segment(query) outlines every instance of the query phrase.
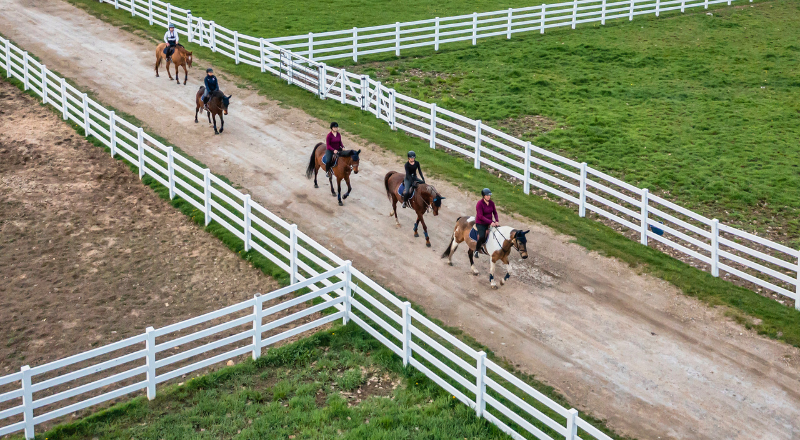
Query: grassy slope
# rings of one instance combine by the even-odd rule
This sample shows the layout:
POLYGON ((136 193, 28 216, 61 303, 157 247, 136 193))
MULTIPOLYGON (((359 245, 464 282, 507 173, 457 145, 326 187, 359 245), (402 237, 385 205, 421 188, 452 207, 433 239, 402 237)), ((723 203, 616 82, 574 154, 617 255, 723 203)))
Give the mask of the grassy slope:
POLYGON ((484 419, 478 419, 473 410, 454 399, 437 385, 415 370, 402 368, 402 362, 391 351, 354 325, 318 333, 293 344, 270 350, 256 362, 249 361, 188 381, 185 385, 162 388, 153 402, 141 396, 78 421, 60 426, 36 438, 59 439, 212 439, 223 438, 256 439, 279 438, 313 439, 332 438, 357 439, 447 439, 458 438, 505 439, 509 438, 484 419), (400 383, 395 391, 389 390, 390 384, 383 382, 385 390, 378 390, 383 397, 372 397, 350 407, 341 392, 353 392, 365 383, 367 377, 384 377, 388 376, 400 383))

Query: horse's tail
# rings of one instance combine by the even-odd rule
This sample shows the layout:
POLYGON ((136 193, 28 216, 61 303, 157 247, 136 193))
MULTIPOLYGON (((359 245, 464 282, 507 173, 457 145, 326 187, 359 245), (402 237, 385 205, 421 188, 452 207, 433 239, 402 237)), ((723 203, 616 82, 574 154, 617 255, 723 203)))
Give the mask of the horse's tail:
POLYGON ((389 187, 389 180, 392 175, 397 174, 397 172, 395 171, 389 171, 385 176, 384 180, 386 193, 389 200, 393 199, 390 188, 389 187))
POLYGON ((454 243, 456 237, 455 236, 456 232, 455 231, 457 227, 458 223, 462 217, 458 217, 456 221, 456 228, 454 228, 454 232, 451 236, 451 240, 450 242, 443 253, 441 257, 442 259, 450 256, 453 243, 454 243))
POLYGON ((316 149, 320 146, 324 144, 318 142, 312 150, 310 157, 309 163, 308 165, 305 173, 307 178, 310 179, 314 172, 316 167, 315 155, 316 149))
POLYGON ((156 62, 154 68, 155 71, 157 72, 160 66, 162 59, 162 52, 157 50, 156 57, 156 62))

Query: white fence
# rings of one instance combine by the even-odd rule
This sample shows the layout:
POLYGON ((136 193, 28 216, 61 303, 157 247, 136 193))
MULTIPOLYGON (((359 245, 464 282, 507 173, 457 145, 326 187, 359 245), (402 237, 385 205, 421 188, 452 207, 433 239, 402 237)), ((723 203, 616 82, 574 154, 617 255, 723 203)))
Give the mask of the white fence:
MULTIPOLYGON (((524 383, 423 316, 306 235, 203 168, 114 114, 83 94, 7 40, 0 38, 0 61, 7 74, 22 81, 26 90, 30 90, 61 112, 64 119, 73 122, 110 148, 112 156, 118 155, 138 167, 140 177, 149 176, 169 188, 170 197, 179 196, 205 214, 206 225, 213 220, 244 241, 244 249, 256 251, 290 274, 291 286, 190 320, 158 329, 148 328, 145 333, 61 360, 0 377, 0 436, 24 429, 26 438, 33 438, 36 425, 145 388, 150 399, 155 396, 157 384, 247 353, 258 357, 263 347, 337 319, 351 320, 428 377, 514 438, 611 439, 579 417, 575 409, 566 409, 524 383), (264 319, 290 308, 298 308, 319 297, 324 302, 264 323, 264 319), (333 307, 336 312, 311 321, 311 315, 333 307), (301 295, 277 303, 292 292, 301 295), (280 332, 278 328, 300 324, 280 332)), ((296 81, 306 77, 299 71, 294 71, 296 81)), ((282 62, 294 65, 291 57, 282 62)))
POLYGON ((598 0, 574 0, 574 1, 495 11, 406 22, 318 33, 310 32, 306 35, 299 35, 266 39, 298 54, 317 61, 346 58, 357 61, 359 55, 364 55, 391 52, 400 57, 400 50, 433 45, 437 52, 442 44, 469 41, 475 46, 478 39, 504 36, 509 40, 512 34, 538 31, 543 34, 547 28, 568 27, 575 29, 577 24, 599 22, 603 25, 609 20, 624 18, 633 20, 633 16, 651 14, 658 16, 663 12, 701 7, 707 9, 710 4, 726 3, 731 6, 732 0, 626 0, 619 1, 598 0))
MULTIPOLYGON (((237 62, 252 65, 316 94, 322 99, 331 98, 360 108, 387 122, 392 129, 400 129, 429 142, 430 148, 443 147, 469 157, 476 168, 486 165, 520 180, 527 195, 533 187, 578 205, 580 217, 584 217, 587 210, 610 220, 639 235, 639 241, 645 245, 654 240, 700 263, 700 267, 718 277, 721 270, 761 287, 795 300, 795 308, 800 310, 800 251, 710 219, 590 167, 543 149, 472 119, 399 93, 364 75, 357 75, 296 54, 264 39, 243 35, 192 15, 190 11, 156 0, 114 0, 115 7, 130 10, 132 15, 146 18, 151 22, 164 26, 171 21, 188 36, 188 40, 229 56, 237 62)), ((676 7, 674 1, 658 3, 659 12, 676 7)), ((685 7, 724 2, 717 0, 708 2, 679 3, 685 7)), ((569 4, 584 7, 587 1, 569 4)), ((638 5, 652 5, 651 0, 638 5)), ((643 7, 637 14, 650 10, 643 7)))

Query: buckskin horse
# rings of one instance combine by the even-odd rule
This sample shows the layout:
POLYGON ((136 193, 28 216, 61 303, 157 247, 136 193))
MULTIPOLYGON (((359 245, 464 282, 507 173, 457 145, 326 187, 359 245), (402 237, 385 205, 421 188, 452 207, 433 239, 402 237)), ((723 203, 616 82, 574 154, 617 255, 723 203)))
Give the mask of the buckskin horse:
MULTIPOLYGON (((350 177, 351 171, 355 174, 358 174, 359 158, 360 150, 341 150, 335 163, 331 168, 331 175, 328 176, 331 189, 331 194, 338 197, 338 202, 339 206, 343 206, 342 200, 347 198, 351 191, 350 177), (341 192, 341 182, 343 179, 346 183, 347 187, 347 191, 342 197, 341 192), (334 175, 337 179, 337 183, 338 193, 334 191, 332 179, 334 175)), ((312 151, 306 173, 306 177, 310 179, 313 173, 314 179, 314 187, 319 188, 317 181, 318 172, 320 168, 324 168, 323 159, 326 149, 325 143, 317 143, 312 151)))
MULTIPOLYGON (((508 266, 509 262, 508 258, 512 248, 516 249, 524 260, 528 258, 526 246, 527 240, 525 236, 530 230, 523 231, 506 226, 490 228, 485 247, 490 259, 490 281, 492 289, 498 289, 494 277, 495 264, 500 260, 508 266)), ((475 222, 475 217, 462 216, 457 219, 453 235, 450 243, 440 258, 448 258, 448 265, 453 266, 452 257, 461 242, 466 242, 468 247, 467 252, 469 257, 471 271, 476 277, 478 273, 474 266, 473 254, 476 244, 477 230, 473 229, 475 222)), ((508 270, 506 274, 500 281, 500 285, 504 285, 510 277, 508 270)))
MULTIPOLYGON (((179 85, 180 84, 178 67, 183 67, 185 75, 183 84, 185 85, 187 81, 188 75, 187 64, 190 68, 192 65, 192 52, 186 50, 182 45, 178 44, 176 47, 174 52, 171 57, 171 62, 168 58, 166 62, 166 69, 170 80, 172 80, 170 69, 170 64, 174 62, 176 72, 175 79, 179 85)), ((163 52, 167 45, 167 43, 160 43, 156 49, 156 60, 155 67, 156 77, 159 77, 159 69, 162 59, 166 59, 166 55, 163 52)))
MULTIPOLYGON (((212 123, 212 116, 215 134, 219 134, 223 132, 224 128, 224 123, 223 114, 228 116, 228 108, 232 95, 225 96, 220 90, 217 90, 211 94, 208 103, 208 109, 207 114, 210 126, 212 123), (216 121, 216 116, 219 116, 221 124, 219 130, 217 130, 216 121)), ((196 106, 195 123, 198 123, 198 113, 204 106, 202 100, 202 96, 205 90, 205 86, 201 86, 196 94, 196 106)))
MULTIPOLYGON (((413 229, 414 233, 414 237, 419 237, 418 230, 418 225, 422 222, 423 231, 426 241, 426 246, 431 247, 426 225, 423 216, 428 210, 432 210, 434 216, 438 216, 438 211, 445 197, 441 196, 433 186, 425 183, 419 183, 416 188, 408 203, 413 208, 417 215, 417 219, 413 229)), ((397 203, 401 201, 401 197, 399 189, 404 180, 404 175, 395 171, 390 171, 385 176, 384 180, 387 196, 392 203, 392 211, 389 216, 394 215, 396 222, 396 226, 401 227, 397 217, 397 203)))

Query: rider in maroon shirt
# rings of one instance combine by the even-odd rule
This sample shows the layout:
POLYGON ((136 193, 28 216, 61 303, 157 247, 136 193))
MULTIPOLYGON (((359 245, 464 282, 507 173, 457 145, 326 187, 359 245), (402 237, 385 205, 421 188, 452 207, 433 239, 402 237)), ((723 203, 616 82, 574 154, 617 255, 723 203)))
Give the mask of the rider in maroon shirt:
POLYGON ((477 230, 477 241, 474 254, 474 257, 477 258, 482 247, 486 241, 488 231, 490 227, 495 227, 499 226, 499 219, 494 202, 490 199, 492 194, 490 189, 484 188, 482 191, 482 199, 477 202, 476 207, 476 212, 475 223, 477 230))
POLYGON ((326 174, 330 175, 330 168, 339 152, 343 149, 341 134, 338 131, 338 122, 332 122, 330 126, 331 131, 328 134, 326 138, 326 148, 327 150, 323 159, 326 169, 326 174))

